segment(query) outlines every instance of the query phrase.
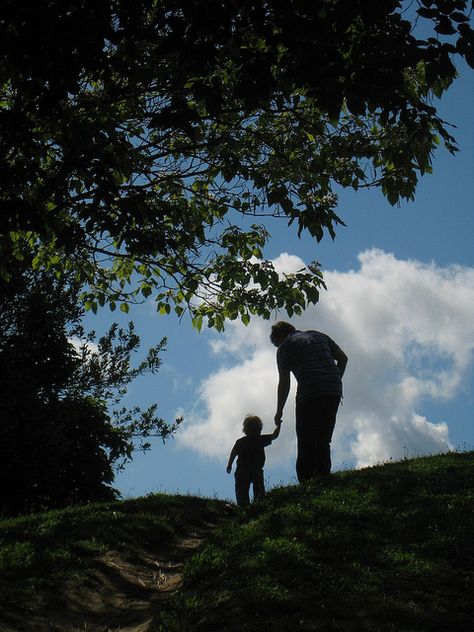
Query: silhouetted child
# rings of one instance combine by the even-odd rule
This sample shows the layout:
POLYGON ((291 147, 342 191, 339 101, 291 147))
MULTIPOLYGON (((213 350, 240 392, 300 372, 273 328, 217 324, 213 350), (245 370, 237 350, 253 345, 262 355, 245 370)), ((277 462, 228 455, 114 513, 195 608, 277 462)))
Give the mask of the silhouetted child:
POLYGON ((237 504, 242 507, 250 504, 249 493, 250 485, 253 484, 253 502, 260 500, 265 494, 263 471, 265 460, 265 453, 264 448, 269 445, 279 436, 281 423, 277 425, 272 434, 261 434, 263 424, 261 419, 257 416, 247 415, 243 423, 243 431, 245 436, 237 440, 230 454, 226 472, 231 473, 233 461, 237 457, 237 465, 235 473, 235 489, 237 504))

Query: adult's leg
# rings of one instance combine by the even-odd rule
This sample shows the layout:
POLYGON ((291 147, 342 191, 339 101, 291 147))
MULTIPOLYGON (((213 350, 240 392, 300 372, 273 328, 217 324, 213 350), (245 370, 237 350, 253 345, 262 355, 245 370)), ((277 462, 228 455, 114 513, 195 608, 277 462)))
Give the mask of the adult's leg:
POLYGON ((296 469, 298 481, 302 482, 315 476, 329 474, 331 469, 330 446, 340 400, 339 396, 320 396, 296 405, 297 456, 296 469))
POLYGON ((330 446, 335 425, 337 412, 339 407, 340 399, 338 396, 328 396, 320 396, 317 409, 318 413, 318 418, 315 425, 316 430, 315 441, 315 467, 314 474, 320 476, 329 474, 331 470, 331 465, 330 446))
POLYGON ((314 400, 296 404, 296 425, 297 447, 296 472, 298 480, 301 483, 313 477, 316 463, 315 445, 316 439, 315 427, 316 425, 314 400))
POLYGON ((254 473, 253 478, 253 498, 254 502, 261 500, 265 495, 264 477, 263 468, 254 473))
POLYGON ((236 470, 235 475, 235 490, 237 505, 240 506, 246 506, 250 504, 249 492, 251 479, 248 472, 236 470))

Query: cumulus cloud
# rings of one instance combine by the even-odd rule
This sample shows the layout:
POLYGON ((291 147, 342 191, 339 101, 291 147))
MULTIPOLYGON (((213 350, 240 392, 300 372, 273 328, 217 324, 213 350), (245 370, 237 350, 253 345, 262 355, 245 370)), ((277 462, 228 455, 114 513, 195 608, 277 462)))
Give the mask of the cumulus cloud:
MULTIPOLYGON (((462 391, 464 378, 472 364, 474 347, 474 268, 455 266, 441 268, 433 264, 400 260, 376 248, 359 254, 359 270, 326 272, 325 279, 329 291, 322 294, 320 304, 307 309, 302 317, 291 320, 298 329, 318 329, 330 335, 349 355, 349 363, 344 379, 344 401, 339 413, 333 444, 335 467, 345 463, 360 467, 407 455, 434 453, 450 448, 448 428, 442 419, 428 419, 421 413, 425 402, 450 401, 462 391)), ((196 409, 186 412, 187 424, 177 438, 180 445, 223 461, 241 430, 241 423, 246 413, 260 414, 265 423, 264 431, 272 431, 276 400, 277 378, 275 352, 268 339, 270 322, 255 318, 247 328, 240 323, 232 323, 224 334, 216 337, 210 342, 218 368, 200 384, 196 409)), ((287 464, 294 458, 294 383, 285 410, 282 436, 268 451, 268 465, 287 464)), ((304 266, 300 258, 284 253, 274 263, 278 271, 292 272, 304 266)))
POLYGON ((67 340, 73 347, 78 355, 81 355, 84 347, 94 354, 98 354, 99 350, 97 344, 93 342, 81 339, 77 337, 72 337, 67 340))

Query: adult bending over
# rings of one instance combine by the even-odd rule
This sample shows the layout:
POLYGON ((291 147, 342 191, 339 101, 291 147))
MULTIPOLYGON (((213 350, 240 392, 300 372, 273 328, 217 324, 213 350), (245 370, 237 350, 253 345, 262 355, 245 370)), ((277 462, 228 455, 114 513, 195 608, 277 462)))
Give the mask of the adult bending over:
POLYGON ((270 340, 277 348, 277 362, 279 374, 279 380, 277 392, 277 409, 274 419, 278 426, 281 422, 284 407, 290 390, 290 373, 293 373, 297 381, 296 408, 297 458, 296 469, 298 481, 302 482, 316 476, 329 474, 331 469, 330 445, 335 425, 337 412, 342 396, 342 379, 347 363, 347 356, 337 344, 326 334, 316 331, 298 331, 288 322, 280 321, 272 326, 270 340))

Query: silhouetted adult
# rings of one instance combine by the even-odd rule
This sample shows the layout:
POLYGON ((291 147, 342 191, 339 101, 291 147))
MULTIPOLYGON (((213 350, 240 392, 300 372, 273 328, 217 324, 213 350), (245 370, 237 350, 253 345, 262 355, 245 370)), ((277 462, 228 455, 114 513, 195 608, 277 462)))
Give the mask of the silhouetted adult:
POLYGON ((277 392, 277 409, 274 419, 276 424, 280 423, 290 387, 290 373, 293 373, 297 381, 296 408, 297 457, 296 470, 298 481, 301 482, 317 476, 329 474, 331 469, 330 445, 335 425, 337 412, 342 396, 342 379, 347 363, 347 356, 337 344, 326 334, 316 331, 298 331, 288 322, 280 321, 272 326, 270 340, 277 348, 277 362, 279 374, 279 380, 277 392))

